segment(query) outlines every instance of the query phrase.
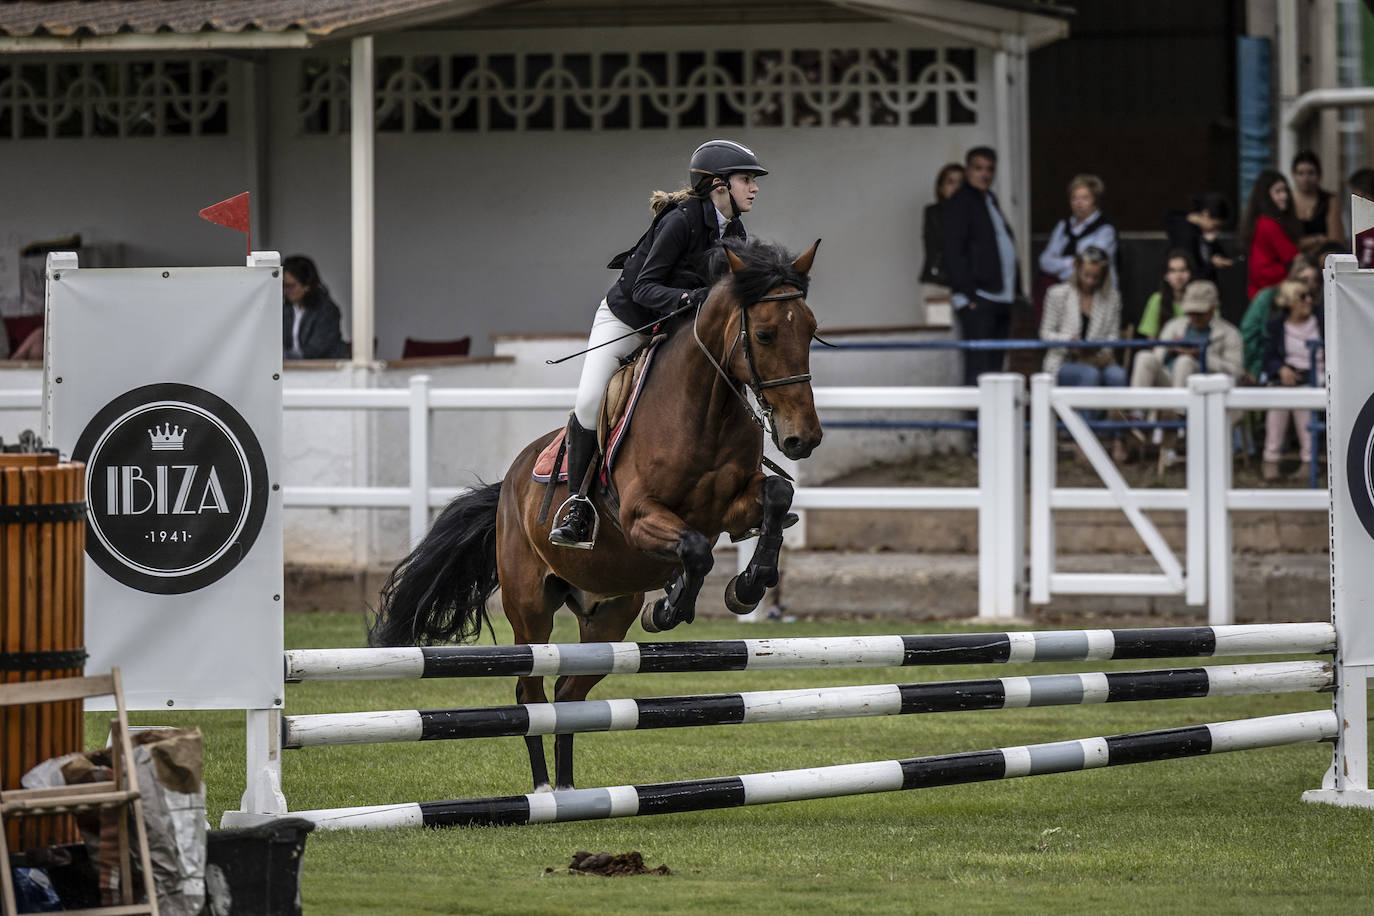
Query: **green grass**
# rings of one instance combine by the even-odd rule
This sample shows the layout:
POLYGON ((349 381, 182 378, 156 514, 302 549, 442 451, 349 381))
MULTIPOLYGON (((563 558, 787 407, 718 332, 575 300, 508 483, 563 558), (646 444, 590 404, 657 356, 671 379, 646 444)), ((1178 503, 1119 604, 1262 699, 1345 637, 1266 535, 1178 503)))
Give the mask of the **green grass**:
MULTIPOLYGON (((1374 909, 1374 814, 1300 803, 1301 791, 1317 786, 1331 756, 1327 745, 1306 745, 974 785, 665 816, 508 828, 314 833, 306 843, 302 896, 307 914, 536 913, 996 913, 1075 912, 1356 913, 1374 909), (641 851, 648 865, 668 864, 673 875, 606 879, 567 874, 568 859, 578 850, 641 851)), ((629 784, 956 752, 1330 707, 1326 695, 1298 694, 583 735, 577 738, 577 782, 584 786, 629 784)), ((292 810, 522 793, 530 787, 523 740, 505 739, 323 748, 285 752, 284 788, 292 810)), ((1171 666, 1154 661, 1057 665, 612 676, 592 697, 644 696, 1171 666)), ((286 694, 290 714, 513 703, 513 679, 364 682, 291 685, 286 694)), ((243 782, 243 713, 201 712, 174 714, 136 713, 135 724, 199 724, 206 734, 206 778, 211 822, 237 805, 243 782)), ((694 639, 894 633, 893 623, 804 623, 747 627, 732 621, 702 621, 670 635, 694 639)), ((289 647, 361 645, 362 621, 356 614, 288 614, 286 640, 289 647)), ((571 618, 563 615, 555 640, 575 640, 571 618)), ((912 624, 910 631, 960 631, 961 625, 912 624)))

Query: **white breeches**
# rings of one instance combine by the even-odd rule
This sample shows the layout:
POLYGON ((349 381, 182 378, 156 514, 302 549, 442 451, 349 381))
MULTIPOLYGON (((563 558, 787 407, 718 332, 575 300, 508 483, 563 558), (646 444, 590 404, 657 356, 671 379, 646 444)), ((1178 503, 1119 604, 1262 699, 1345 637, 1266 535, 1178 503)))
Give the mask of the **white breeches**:
POLYGON ((588 347, 598 347, 585 355, 578 388, 574 412, 579 424, 585 429, 594 430, 600 405, 608 381, 620 365, 620 360, 647 341, 649 335, 631 333, 633 329, 616 317, 603 298, 597 310, 588 340, 588 347), (610 343, 604 343, 627 333, 623 339, 610 343))

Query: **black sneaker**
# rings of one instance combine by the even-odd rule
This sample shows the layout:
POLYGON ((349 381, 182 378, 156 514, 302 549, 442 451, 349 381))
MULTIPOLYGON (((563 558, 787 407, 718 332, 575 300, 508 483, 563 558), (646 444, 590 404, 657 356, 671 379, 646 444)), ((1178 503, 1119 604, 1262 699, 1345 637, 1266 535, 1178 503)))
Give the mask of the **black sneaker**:
POLYGON ((567 510, 558 526, 551 530, 549 537, 551 543, 558 546, 588 550, 593 549, 595 540, 597 517, 595 509, 589 500, 583 497, 571 497, 566 504, 567 510))

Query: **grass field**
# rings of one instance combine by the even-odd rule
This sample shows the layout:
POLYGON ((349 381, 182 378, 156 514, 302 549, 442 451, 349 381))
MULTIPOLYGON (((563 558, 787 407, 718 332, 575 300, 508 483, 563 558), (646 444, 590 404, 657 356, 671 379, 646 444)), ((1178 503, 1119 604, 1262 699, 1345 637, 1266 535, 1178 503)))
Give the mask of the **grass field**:
MULTIPOLYGON (((1374 913, 1374 813, 1301 804, 1301 791, 1318 786, 1331 755, 1327 745, 1306 745, 972 785, 676 815, 509 828, 314 833, 307 842, 303 870, 304 909, 311 914, 547 913, 1191 913, 1374 913), (609 879, 568 874, 568 859, 579 850, 641 851, 648 865, 668 864, 673 875, 609 879)), ((1296 694, 583 735, 577 738, 577 781, 582 787, 642 783, 924 755, 1110 734, 1330 707, 1327 695, 1296 694)), ((305 749, 285 752, 284 788, 292 810, 522 793, 530 788, 523 740, 503 739, 305 749)), ((593 692, 593 699, 1172 666, 1152 661, 1063 665, 611 676, 593 692)), ((362 682, 289 686, 287 712, 304 713, 513 703, 513 679, 362 682)), ((134 724, 199 724, 206 734, 206 779, 211 823, 237 804, 243 781, 243 713, 134 714, 134 724)), ((830 636, 893 632, 893 623, 803 623, 744 626, 734 621, 702 621, 670 635, 694 640, 756 636, 830 636)), ((362 645, 362 619, 355 614, 288 614, 288 647, 362 645)), ((570 617, 554 635, 561 642, 575 639, 570 617)))

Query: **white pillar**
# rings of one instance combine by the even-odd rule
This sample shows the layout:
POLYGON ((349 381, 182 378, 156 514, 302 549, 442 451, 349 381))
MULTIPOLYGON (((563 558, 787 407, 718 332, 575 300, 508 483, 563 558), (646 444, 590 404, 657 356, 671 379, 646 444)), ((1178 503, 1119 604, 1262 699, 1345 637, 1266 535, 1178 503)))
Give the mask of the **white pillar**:
POLYGON ((1052 505, 1052 497, 1057 475, 1056 425, 1050 397, 1054 379, 1050 374, 1041 372, 1031 377, 1030 414, 1031 453, 1029 473, 1030 479, 1030 600, 1032 604, 1048 604, 1050 600, 1050 579, 1054 566, 1056 550, 1052 505))
POLYGON ((351 41, 351 130, 350 135, 351 171, 352 303, 352 360, 355 366, 367 366, 373 361, 375 269, 374 162, 374 54, 372 36, 364 36, 351 41))
POLYGON ((980 402, 978 422, 980 507, 979 512, 979 620, 1004 620, 1024 617, 1025 529, 1025 488, 1024 377, 1014 373, 987 373, 979 377, 980 402))
POLYGON ((1207 468, 1206 497, 1206 529, 1208 568, 1208 625, 1227 625, 1235 622, 1232 541, 1228 502, 1232 479, 1231 433, 1226 411, 1226 395, 1233 386, 1232 380, 1224 374, 1193 375, 1189 380, 1190 393, 1203 396, 1205 404, 1205 434, 1200 442, 1193 441, 1190 434, 1188 443, 1189 463, 1198 460, 1195 449, 1203 450, 1202 460, 1207 468))
POLYGON ((429 376, 423 374, 410 377, 409 383, 409 461, 410 465, 409 482, 409 524, 410 546, 413 550, 424 538, 429 528, 429 445, 430 441, 429 376))

